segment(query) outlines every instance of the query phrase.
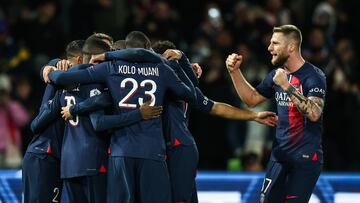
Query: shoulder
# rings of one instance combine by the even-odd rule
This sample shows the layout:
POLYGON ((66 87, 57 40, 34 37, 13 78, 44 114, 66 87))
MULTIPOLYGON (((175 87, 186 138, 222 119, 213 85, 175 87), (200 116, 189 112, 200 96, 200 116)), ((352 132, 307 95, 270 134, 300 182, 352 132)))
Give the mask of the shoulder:
POLYGON ((74 66, 69 69, 68 71, 71 72, 81 70, 88 68, 92 66, 91 64, 80 64, 75 66, 74 66))
POLYGON ((309 78, 316 78, 324 80, 326 79, 325 73, 319 68, 312 64, 308 62, 306 62, 307 67, 306 72, 307 70, 307 74, 309 78))
POLYGON ((160 62, 162 63, 158 63, 157 66, 164 72, 173 72, 172 68, 171 68, 169 63, 167 62, 160 62))
POLYGON ((272 78, 275 74, 275 73, 278 68, 282 68, 281 67, 277 67, 273 69, 267 74, 267 77, 271 77, 272 78))

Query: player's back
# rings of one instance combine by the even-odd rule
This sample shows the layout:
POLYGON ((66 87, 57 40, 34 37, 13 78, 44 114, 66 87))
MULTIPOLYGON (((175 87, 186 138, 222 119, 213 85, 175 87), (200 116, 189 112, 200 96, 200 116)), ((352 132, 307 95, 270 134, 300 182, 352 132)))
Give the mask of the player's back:
POLYGON ((44 154, 50 154, 56 158, 60 159, 61 149, 63 136, 64 128, 64 121, 62 118, 58 118, 50 124, 48 126, 44 131, 34 136, 30 143, 29 143, 28 147, 26 151, 27 153, 44 154))
MULTIPOLYGON (((137 109, 146 101, 151 100, 151 105, 163 105, 165 94, 168 90, 174 91, 179 95, 186 95, 188 87, 183 84, 180 79, 176 77, 174 72, 160 60, 158 63, 132 63, 119 60, 120 61, 107 62, 106 69, 107 67, 109 75, 107 79, 107 85, 111 93, 114 100, 114 113, 119 114, 137 109)), ((111 141, 111 156, 125 156, 137 158, 142 158, 158 160, 164 160, 165 156, 165 147, 162 130, 162 125, 161 118, 144 121, 122 128, 116 129, 111 141)))
MULTIPOLYGON (((41 154, 49 154, 56 158, 60 159, 62 142, 64 129, 64 121, 63 119, 59 117, 47 125, 47 127, 42 131, 37 133, 33 138, 29 144, 26 152, 28 153, 41 154)), ((49 108, 49 105, 52 105, 52 102, 58 102, 53 100, 55 100, 61 99, 60 98, 61 93, 60 91, 62 90, 58 90, 55 95, 51 100, 47 101, 41 105, 41 109, 44 108, 49 108)), ((32 122, 36 122, 37 120, 36 119, 32 122)))
MULTIPOLYGON (((98 173, 102 165, 107 165, 108 136, 95 132, 90 119, 89 114, 84 114, 82 115, 78 115, 65 123, 65 129, 63 143, 61 165, 61 174, 62 178, 68 178, 89 175, 93 175, 98 173)), ((62 106, 73 105, 81 102, 92 96, 100 94, 103 88, 97 84, 89 84, 87 85, 80 85, 64 90, 60 101, 62 106)))
MULTIPOLYGON (((188 128, 188 124, 191 106, 190 104, 178 98, 170 91, 166 96, 164 106, 163 114, 162 118, 163 126, 163 131, 165 135, 166 143, 168 148, 174 147, 180 145, 192 145, 196 143, 189 129, 188 128)), ((168 60, 164 59, 165 63, 181 78, 187 77, 179 63, 173 60, 168 60)), ((192 81, 188 80, 190 83, 192 81)))

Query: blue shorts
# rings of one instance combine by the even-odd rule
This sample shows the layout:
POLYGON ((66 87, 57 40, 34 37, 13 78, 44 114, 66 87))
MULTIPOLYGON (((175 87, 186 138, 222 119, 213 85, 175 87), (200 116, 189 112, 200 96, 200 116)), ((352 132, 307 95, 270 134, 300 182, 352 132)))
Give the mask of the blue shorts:
POLYGON ((26 153, 23 160, 22 165, 22 175, 24 198, 24 202, 28 203, 43 202, 60 202, 62 190, 62 182, 60 178, 60 161, 52 156, 47 154, 26 153))
POLYGON ((142 203, 156 202, 167 203, 171 203, 171 197, 170 182, 166 164, 166 162, 147 159, 124 157, 109 157, 108 182, 108 194, 107 192, 108 203, 135 203, 133 202, 142 203))
POLYGON ((64 179, 64 189, 67 193, 69 200, 69 202, 85 202, 98 203, 102 203, 106 202, 107 186, 107 174, 105 173, 98 173, 98 174, 90 176, 85 176, 72 178, 64 179))
POLYGON ((322 165, 319 161, 305 160, 292 163, 286 163, 271 161, 268 164, 265 179, 261 188, 261 192, 260 203, 303 203, 308 202, 310 198, 319 176, 320 176, 322 165))
POLYGON ((167 150, 167 162, 169 171, 172 190, 172 197, 174 202, 182 201, 193 202, 197 202, 193 200, 195 199, 197 200, 197 196, 195 184, 195 180, 197 169, 199 156, 198 158, 198 151, 196 145, 185 146, 184 144, 167 150))

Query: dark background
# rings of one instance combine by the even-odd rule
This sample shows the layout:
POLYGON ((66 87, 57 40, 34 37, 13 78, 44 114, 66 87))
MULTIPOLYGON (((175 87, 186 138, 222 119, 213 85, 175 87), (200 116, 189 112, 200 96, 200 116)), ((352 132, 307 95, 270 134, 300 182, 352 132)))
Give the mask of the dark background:
MULTIPOLYGON (((0 73, 9 76, 12 82, 11 98, 21 103, 32 117, 37 113, 44 87, 39 78, 39 69, 50 59, 63 56, 66 44, 72 40, 85 38, 95 32, 103 32, 109 34, 116 40, 123 39, 129 31, 138 30, 145 32, 153 42, 166 39, 174 42, 178 48, 184 51, 192 61, 200 64, 203 69, 203 75, 200 80, 202 89, 207 96, 214 100, 228 103, 238 107, 244 107, 235 92, 225 67, 225 60, 228 54, 235 52, 243 54, 245 58, 242 68, 250 83, 257 85, 272 68, 267 50, 273 26, 284 24, 296 24, 303 32, 303 57, 326 72, 328 89, 324 113, 324 123, 323 144, 325 155, 324 169, 328 171, 360 171, 360 121, 358 117, 360 109, 359 51, 359 1, 343 0, 312 1, 300 0, 260 0, 236 1, 230 0, 204 1, 194 0, 190 1, 126 0, 0 0, 0 73)), ((190 127, 197 141, 200 154, 200 169, 243 170, 262 170, 269 154, 274 129, 259 127, 243 122, 228 121, 193 111, 190 123, 190 127), (258 144, 248 144, 249 139, 258 144)), ((28 125, 21 127, 22 136, 22 148, 25 149, 32 136, 28 125)), ((272 101, 257 110, 275 110, 272 101)))

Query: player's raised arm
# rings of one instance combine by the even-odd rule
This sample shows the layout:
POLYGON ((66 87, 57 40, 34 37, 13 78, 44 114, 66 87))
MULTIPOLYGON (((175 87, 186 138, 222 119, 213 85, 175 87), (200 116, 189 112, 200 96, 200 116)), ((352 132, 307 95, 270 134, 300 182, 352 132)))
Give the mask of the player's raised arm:
POLYGON ((226 61, 226 66, 228 70, 238 95, 244 103, 246 103, 249 107, 253 107, 266 100, 266 98, 259 93, 254 87, 249 84, 243 75, 240 69, 240 66, 242 62, 242 56, 234 53, 230 55, 229 55, 226 61))
POLYGON ((293 86, 289 82, 287 78, 287 72, 283 69, 277 69, 275 74, 273 78, 275 84, 279 85, 287 94, 290 98, 292 102, 297 108, 300 112, 310 120, 314 122, 318 120, 321 117, 324 105, 324 101, 326 86, 325 80, 322 80, 314 77, 309 79, 309 90, 308 97, 306 97, 301 93, 293 86))

